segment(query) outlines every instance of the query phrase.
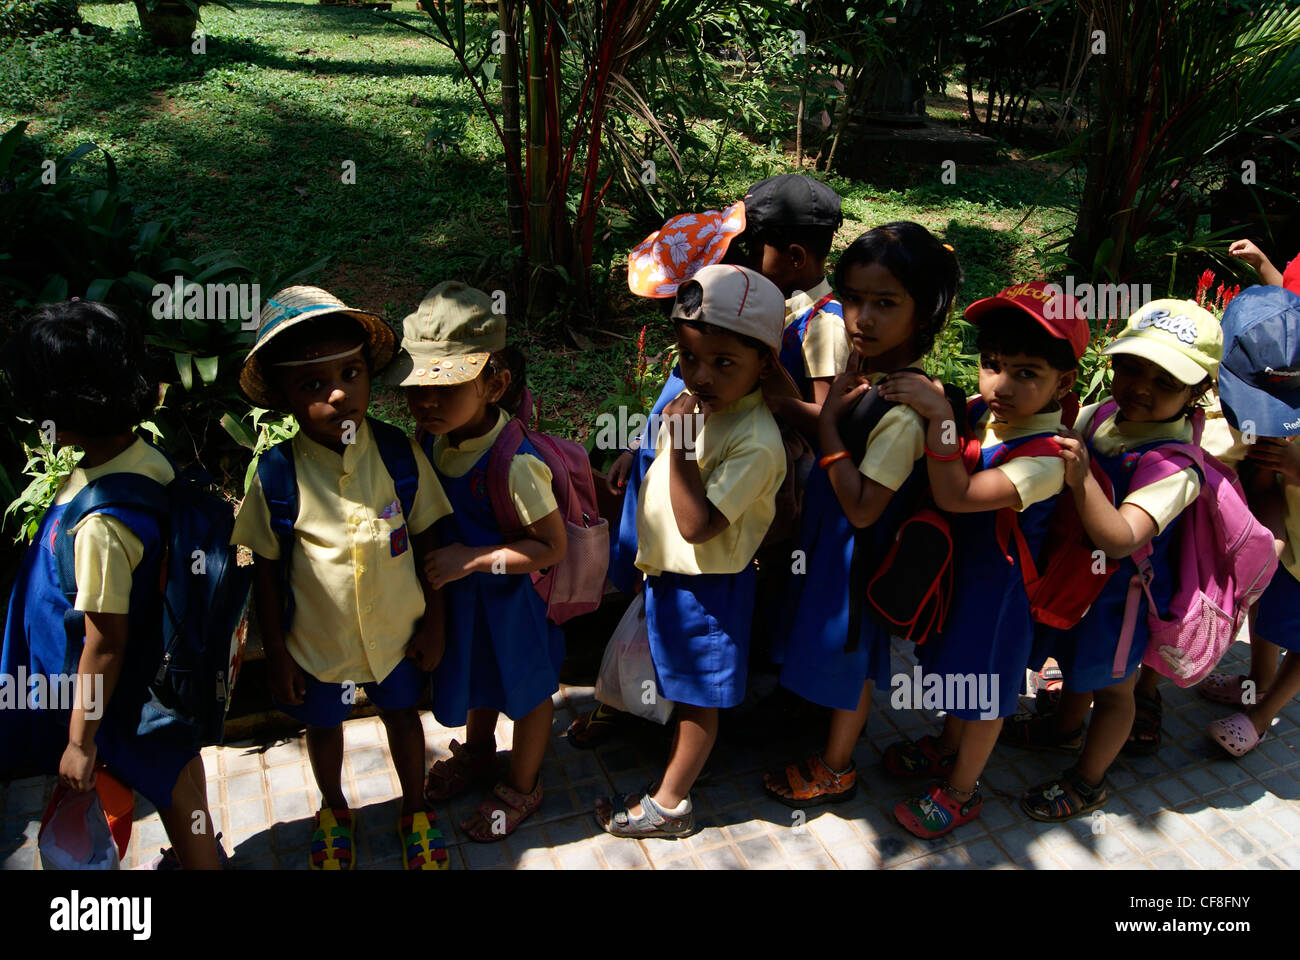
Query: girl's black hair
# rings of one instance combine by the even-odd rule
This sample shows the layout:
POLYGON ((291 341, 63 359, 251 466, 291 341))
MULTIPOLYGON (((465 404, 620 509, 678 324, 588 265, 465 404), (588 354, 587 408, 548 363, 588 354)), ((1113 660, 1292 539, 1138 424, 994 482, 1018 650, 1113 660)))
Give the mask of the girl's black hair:
MULTIPOLYGON (((673 324, 688 326, 706 335, 716 335, 723 334, 732 336, 745 346, 758 351, 761 357, 769 352, 770 347, 756 338, 717 326, 700 319, 691 319, 676 317, 673 324)), ((681 307, 686 313, 695 314, 701 309, 703 300, 703 288, 697 280, 690 280, 679 286, 676 297, 676 305, 681 307)))
POLYGON ((526 359, 522 351, 514 345, 509 345, 500 350, 492 353, 486 368, 486 375, 493 376, 507 370, 511 374, 510 382, 499 401, 492 406, 506 410, 508 414, 515 415, 519 413, 518 406, 526 384, 526 359))
POLYGON ((1077 371, 1078 365, 1069 341, 1054 336, 1030 315, 1015 307, 1004 307, 989 312, 980 317, 977 327, 976 347, 980 352, 991 351, 1002 354, 1027 356, 1040 358, 1057 371, 1077 371))
POLYGON ((916 355, 920 357, 928 354, 947 320, 953 306, 957 290, 963 280, 956 254, 921 225, 911 221, 896 221, 874 228, 856 239, 839 258, 834 272, 834 287, 842 292, 846 284, 847 272, 853 266, 878 263, 893 274, 916 303, 916 355))
POLYGON ((3 368, 20 411, 39 422, 52 420, 56 430, 70 430, 92 438, 127 433, 153 412, 158 400, 157 386, 139 329, 103 303, 78 300, 45 305, 23 322, 4 348, 3 368))

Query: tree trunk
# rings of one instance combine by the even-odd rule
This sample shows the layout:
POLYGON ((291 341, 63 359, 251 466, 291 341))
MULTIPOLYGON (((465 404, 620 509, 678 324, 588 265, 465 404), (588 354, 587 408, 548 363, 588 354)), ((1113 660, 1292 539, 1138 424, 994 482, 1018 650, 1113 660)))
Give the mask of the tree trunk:
POLYGON ((546 21, 544 0, 529 0, 527 29, 528 43, 528 78, 527 179, 528 239, 527 262, 528 316, 533 319, 542 316, 551 308, 550 268, 552 261, 550 247, 551 228, 547 192, 546 98, 545 81, 546 62, 544 36, 546 21))
POLYGON ((501 68, 503 132, 505 136, 504 148, 506 152, 505 175, 507 190, 507 215, 511 248, 519 248, 521 255, 515 262, 510 280, 509 302, 521 304, 526 294, 527 267, 523 255, 526 249, 525 214, 523 192, 517 178, 513 175, 510 159, 518 163, 521 153, 521 140, 519 115, 518 52, 516 15, 518 0, 498 0, 499 27, 504 35, 501 68))

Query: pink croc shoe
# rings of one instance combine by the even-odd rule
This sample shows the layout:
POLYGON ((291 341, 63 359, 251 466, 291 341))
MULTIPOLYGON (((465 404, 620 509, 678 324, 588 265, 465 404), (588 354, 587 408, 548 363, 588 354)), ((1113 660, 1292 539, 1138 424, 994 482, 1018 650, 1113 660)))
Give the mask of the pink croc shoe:
POLYGON ((1207 727, 1207 733, 1227 752, 1235 757, 1242 757, 1257 746, 1262 738, 1256 731, 1250 719, 1243 713, 1239 713, 1214 721, 1207 727))
POLYGON ((1197 688, 1199 694, 1207 700, 1231 706, 1244 706, 1244 684, 1249 678, 1245 675, 1231 675, 1214 671, 1197 688))

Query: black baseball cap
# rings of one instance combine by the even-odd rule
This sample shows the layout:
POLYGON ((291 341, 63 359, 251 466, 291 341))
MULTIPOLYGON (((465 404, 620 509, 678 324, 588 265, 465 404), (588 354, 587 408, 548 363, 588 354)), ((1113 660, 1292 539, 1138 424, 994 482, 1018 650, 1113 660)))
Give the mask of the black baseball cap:
POLYGON ((812 227, 838 228, 842 222, 841 199, 835 191, 819 181, 800 174, 782 174, 759 181, 750 187, 744 199, 748 231, 759 236, 775 228, 812 227))

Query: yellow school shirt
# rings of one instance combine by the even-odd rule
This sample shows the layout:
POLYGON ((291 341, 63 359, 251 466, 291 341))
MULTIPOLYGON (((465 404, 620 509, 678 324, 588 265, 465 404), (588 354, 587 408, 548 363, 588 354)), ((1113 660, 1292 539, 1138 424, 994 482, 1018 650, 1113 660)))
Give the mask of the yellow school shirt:
MULTIPOLYGON (((823 309, 810 319, 805 332, 802 349, 806 375, 812 379, 835 377, 846 370, 851 348, 843 318, 823 309)), ((794 321, 832 291, 829 281, 824 278, 809 291, 797 291, 786 303, 785 327, 789 327, 794 321)))
MULTIPOLYGON (((285 643, 296 664, 321 681, 334 683, 382 681, 402 659, 405 647, 426 607, 411 545, 412 538, 452 511, 430 462, 413 442, 409 441, 417 464, 419 484, 410 517, 403 517, 393 481, 375 444, 368 422, 362 421, 353 444, 346 445, 341 455, 299 432, 291 441, 299 498, 290 576, 296 609, 285 643), (406 525, 405 549, 392 537, 406 525)), ((257 555, 272 560, 280 558, 280 544, 271 527, 269 510, 259 481, 255 478, 237 514, 231 542, 248 546, 257 555)))
MULTIPOLYGON (((858 466, 863 475, 892 491, 897 491, 911 474, 916 461, 924 456, 926 421, 912 408, 903 403, 888 409, 869 435, 864 455, 858 466)), ((885 374, 877 373, 870 376, 869 381, 875 385, 885 374)))
POLYGON ((1210 393, 1211 400, 1205 409, 1205 420, 1201 442, 1204 451, 1214 456, 1223 464, 1236 472, 1249 451, 1249 445, 1245 443, 1240 432, 1230 425, 1223 412, 1217 390, 1210 393))
MULTIPOLYGON (((522 525, 531 525, 558 509, 552 486, 552 473, 542 460, 530 454, 517 454, 511 461, 507 479, 508 488, 522 525)), ((493 444, 511 417, 502 410, 493 429, 483 436, 466 440, 459 446, 452 445, 447 435, 440 435, 434 441, 432 454, 438 470, 448 477, 460 477, 470 470, 493 444)))
MULTIPOLYGON (((1103 455, 1112 456, 1160 440, 1190 444, 1193 438, 1193 428, 1186 416, 1171 422, 1144 422, 1118 421, 1118 411, 1097 427, 1091 439, 1091 446, 1103 455)), ((1122 502, 1139 506, 1156 522, 1158 533, 1163 533, 1170 523, 1188 506, 1195 501, 1200 491, 1200 475, 1194 467, 1189 466, 1176 473, 1129 493, 1122 502)), ((1077 428, 1083 433, 1101 404, 1093 404, 1082 409, 1077 420, 1077 428)))
MULTIPOLYGON (((1010 460, 994 468, 1004 473, 1014 486, 1020 498, 1022 511, 1061 492, 1064 485, 1064 462, 1057 456, 1044 457, 1024 457, 1010 460)), ((996 421, 987 410, 976 426, 976 431, 981 437, 981 446, 985 447, 1034 435, 1054 432, 1061 422, 1061 412, 1059 407, 1054 410, 1034 415, 1017 424, 996 421)))
POLYGON ((708 500, 729 520, 729 527, 705 543, 691 545, 680 534, 672 508, 669 481, 671 446, 674 432, 666 422, 660 425, 656 440, 656 455, 642 482, 637 517, 637 568, 652 576, 667 571, 683 574, 740 573, 750 564, 775 515, 775 496, 785 476, 785 452, 779 429, 757 389, 733 403, 709 416, 694 441, 697 460, 686 465, 699 467, 708 500))
MULTIPOLYGON (((143 544, 127 525, 117 518, 103 514, 90 514, 72 529, 74 540, 74 566, 78 592, 73 608, 85 612, 112 614, 128 614, 133 572, 143 557, 143 544)), ((163 453, 138 438, 127 449, 106 463, 91 469, 75 468, 55 497, 55 504, 66 504, 91 481, 112 473, 131 473, 141 475, 165 485, 173 480, 174 472, 163 453)))

